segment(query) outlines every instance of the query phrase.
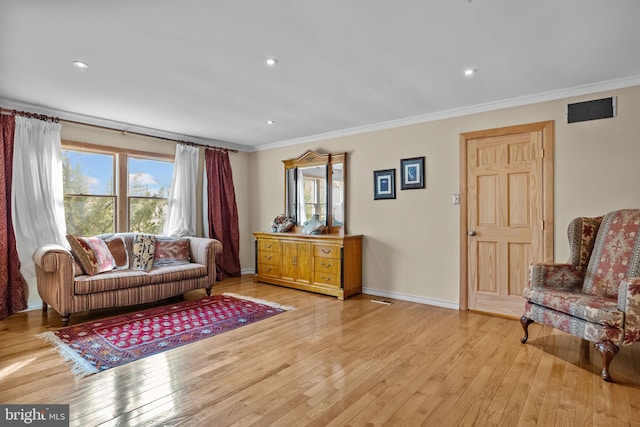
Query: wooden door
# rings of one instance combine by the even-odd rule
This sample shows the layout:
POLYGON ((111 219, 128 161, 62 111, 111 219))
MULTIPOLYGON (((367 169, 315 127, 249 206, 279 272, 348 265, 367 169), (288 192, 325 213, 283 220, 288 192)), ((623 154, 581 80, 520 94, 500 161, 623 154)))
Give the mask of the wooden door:
POLYGON ((534 261, 551 261, 553 238, 552 204, 553 178, 552 172, 553 122, 541 123, 463 134, 461 139, 466 172, 465 185, 465 224, 460 226, 464 236, 462 243, 466 250, 466 274, 468 295, 467 303, 469 309, 516 317, 520 317, 524 311, 523 289, 527 286, 529 264, 534 261))
POLYGON ((307 284, 311 283, 312 263, 311 243, 306 242, 286 241, 282 241, 282 256, 281 279, 307 284))

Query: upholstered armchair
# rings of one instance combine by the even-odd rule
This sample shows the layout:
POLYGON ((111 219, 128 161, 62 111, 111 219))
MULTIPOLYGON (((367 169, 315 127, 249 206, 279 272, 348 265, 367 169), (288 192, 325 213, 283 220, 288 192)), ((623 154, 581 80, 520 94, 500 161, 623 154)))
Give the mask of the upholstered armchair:
POLYGON ((596 349, 602 353, 603 365, 601 376, 606 382, 612 380, 609 370, 610 363, 619 350, 619 345, 629 345, 640 341, 640 273, 640 209, 628 209, 611 212, 603 217, 591 218, 576 218, 569 225, 568 233, 570 248, 569 263, 561 264, 532 263, 529 272, 529 285, 524 291, 525 311, 521 319, 524 335, 520 342, 527 343, 529 324, 539 322, 595 343, 596 349))

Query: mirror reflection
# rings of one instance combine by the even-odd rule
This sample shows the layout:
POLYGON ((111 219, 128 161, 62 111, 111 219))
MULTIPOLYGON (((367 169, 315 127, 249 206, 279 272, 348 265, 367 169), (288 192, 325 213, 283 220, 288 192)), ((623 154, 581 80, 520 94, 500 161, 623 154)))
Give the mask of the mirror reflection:
POLYGON ((326 227, 324 233, 337 234, 346 234, 346 153, 324 154, 308 151, 296 159, 283 160, 285 168, 285 215, 296 220, 296 232, 299 232, 304 223, 313 219, 314 215, 318 215, 318 220, 326 227))
POLYGON ((298 168, 298 178, 297 176, 298 193, 301 197, 298 202, 297 220, 297 224, 301 225, 305 222, 311 219, 313 215, 317 214, 320 221, 326 225, 327 215, 326 209, 327 205, 327 187, 326 189, 327 180, 326 175, 327 169, 326 165, 316 166, 302 167, 298 168))
POLYGON ((332 224, 336 226, 340 226, 344 224, 344 165, 341 163, 332 164, 332 194, 331 192, 332 200, 332 224))

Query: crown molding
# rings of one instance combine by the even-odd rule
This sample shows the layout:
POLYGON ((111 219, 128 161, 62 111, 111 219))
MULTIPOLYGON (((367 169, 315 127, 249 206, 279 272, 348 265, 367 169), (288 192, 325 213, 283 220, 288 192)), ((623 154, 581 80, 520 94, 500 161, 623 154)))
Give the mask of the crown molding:
POLYGON ((34 113, 57 117, 62 121, 66 121, 77 122, 85 125, 102 127, 111 129, 115 131, 126 132, 139 133, 153 137, 157 137, 172 140, 193 142, 206 145, 222 147, 247 152, 254 151, 253 147, 218 140, 203 138, 185 134, 181 134, 107 119, 51 108, 0 97, 0 106, 7 109, 11 109, 22 110, 34 113))
POLYGON ((640 75, 628 77, 546 92, 458 108, 400 119, 329 132, 257 146, 253 151, 261 151, 329 139, 395 128, 410 125, 492 111, 507 108, 516 107, 594 93, 619 89, 640 85, 640 75))

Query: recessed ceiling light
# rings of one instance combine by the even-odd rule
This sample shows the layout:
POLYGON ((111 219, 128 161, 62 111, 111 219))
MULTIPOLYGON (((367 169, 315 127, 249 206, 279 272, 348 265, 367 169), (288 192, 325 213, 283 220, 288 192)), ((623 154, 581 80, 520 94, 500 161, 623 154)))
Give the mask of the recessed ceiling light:
POLYGON ((88 68, 88 64, 86 62, 80 61, 73 61, 73 65, 77 68, 81 69, 85 69, 88 68))
POLYGON ((477 73, 477 69, 473 68, 468 68, 464 70, 463 74, 466 76, 471 76, 477 73))
POLYGON ((268 119, 267 124, 272 125, 276 124, 275 123, 275 121, 273 120, 269 120, 268 119))
POLYGON ((275 58, 269 58, 266 60, 266 64, 269 66, 275 66, 278 62, 279 61, 275 58))

